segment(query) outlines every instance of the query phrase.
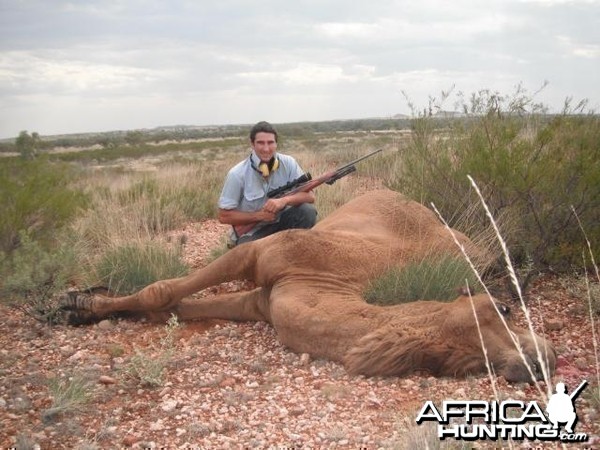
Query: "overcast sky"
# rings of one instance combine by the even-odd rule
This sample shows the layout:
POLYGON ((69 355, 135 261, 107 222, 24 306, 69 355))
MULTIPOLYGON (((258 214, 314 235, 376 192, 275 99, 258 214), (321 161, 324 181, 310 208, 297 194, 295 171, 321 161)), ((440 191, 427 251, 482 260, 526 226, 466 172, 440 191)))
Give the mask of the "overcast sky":
MULTIPOLYGON (((0 138, 16 136, 21 130, 38 131, 41 135, 140 128, 182 124, 196 125, 252 123, 264 119, 275 123, 388 116, 410 112, 403 92, 418 106, 426 106, 429 97, 450 89, 469 94, 485 88, 509 94, 520 84, 533 94, 546 80, 549 84, 536 98, 559 111, 566 97, 589 99, 590 107, 600 111, 600 0, 455 0, 449 1, 405 0, 188 0, 157 1, 147 0, 0 0, 0 138)), ((450 100, 444 109, 454 109, 450 100)))

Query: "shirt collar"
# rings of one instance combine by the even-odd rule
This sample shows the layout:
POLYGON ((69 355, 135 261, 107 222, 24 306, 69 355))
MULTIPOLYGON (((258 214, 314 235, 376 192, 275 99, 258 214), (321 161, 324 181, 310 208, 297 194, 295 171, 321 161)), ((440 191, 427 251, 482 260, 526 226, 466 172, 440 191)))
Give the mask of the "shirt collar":
MULTIPOLYGON (((258 168, 258 167, 262 161, 260 159, 256 154, 254 150, 252 150, 251 153, 250 157, 251 163, 254 167, 258 168)), ((274 155, 275 158, 279 158, 278 157, 277 151, 274 155)))

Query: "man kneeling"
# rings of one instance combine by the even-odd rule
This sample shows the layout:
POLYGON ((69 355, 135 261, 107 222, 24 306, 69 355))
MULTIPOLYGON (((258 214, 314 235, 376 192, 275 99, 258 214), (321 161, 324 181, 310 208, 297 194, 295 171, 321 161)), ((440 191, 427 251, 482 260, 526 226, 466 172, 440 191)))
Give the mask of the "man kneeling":
POLYGON ((277 133, 273 126, 266 122, 259 122, 251 129, 250 140, 252 151, 250 156, 233 167, 227 175, 218 204, 219 209, 218 218, 220 222, 234 226, 230 242, 235 245, 262 238, 282 230, 294 228, 311 228, 316 222, 317 211, 314 207, 315 196, 313 192, 300 192, 280 198, 267 198, 268 192, 285 185, 305 174, 297 162, 292 156, 277 153, 277 133), (240 235, 235 230, 236 226, 256 224, 252 229, 240 235))

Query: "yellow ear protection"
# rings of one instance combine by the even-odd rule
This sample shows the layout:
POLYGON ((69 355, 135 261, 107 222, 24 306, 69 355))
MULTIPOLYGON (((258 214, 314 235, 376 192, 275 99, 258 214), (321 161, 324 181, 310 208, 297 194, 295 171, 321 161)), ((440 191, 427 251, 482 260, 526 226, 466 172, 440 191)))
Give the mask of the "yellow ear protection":
POLYGON ((272 172, 276 171, 279 166, 279 162, 278 158, 273 157, 268 163, 261 162, 259 165, 259 170, 261 173, 263 177, 267 178, 272 172))
POLYGON ((269 177, 271 173, 277 170, 279 166, 279 162, 278 158, 274 157, 268 162, 261 162, 257 169, 252 162, 252 159, 250 159, 252 168, 259 173, 265 178, 269 177))

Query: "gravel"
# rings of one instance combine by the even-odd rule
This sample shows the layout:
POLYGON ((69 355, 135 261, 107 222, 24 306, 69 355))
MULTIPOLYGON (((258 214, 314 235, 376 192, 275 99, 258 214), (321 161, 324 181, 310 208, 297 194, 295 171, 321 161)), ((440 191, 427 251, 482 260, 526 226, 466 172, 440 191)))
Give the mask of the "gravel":
MULTIPOLYGON (((445 399, 493 399, 488 376, 458 380, 416 375, 403 378, 369 378, 348 375, 342 366, 291 352, 279 343, 273 329, 266 323, 238 323, 215 320, 180 324, 171 345, 165 344, 166 325, 113 319, 82 328, 57 326, 50 329, 16 310, 0 306, 3 319, 0 325, 0 449, 18 445, 22 448, 211 448, 424 448, 427 438, 430 446, 440 444, 433 429, 415 424, 416 415, 427 399, 439 402, 445 399), (50 389, 52 379, 67 382, 82 378, 88 381, 88 400, 72 405, 59 414, 46 414, 61 395, 50 389), (131 369, 139 356, 147 361, 164 364, 164 374, 158 386, 144 385, 131 369)), ((571 388, 586 378, 592 385, 597 376, 590 322, 579 299, 572 298, 562 284, 550 277, 540 279, 532 291, 531 309, 535 328, 541 334, 548 321, 547 335, 561 353, 555 381, 563 381, 571 388)), ((172 238, 184 236, 185 260, 196 268, 205 264, 213 248, 222 245, 227 228, 212 220, 174 232, 172 238)), ((589 449, 598 446, 598 407, 584 394, 577 399, 578 431, 590 435, 589 449)), ((498 378, 498 388, 505 398, 539 401, 537 388, 527 385, 511 385, 498 378)), ((247 288, 249 284, 232 283, 203 292, 199 296, 213 295, 217 292, 247 288)), ((557 444, 535 441, 535 448, 555 448, 557 444)), ((498 444, 488 441, 488 447, 493 448, 498 444)))

